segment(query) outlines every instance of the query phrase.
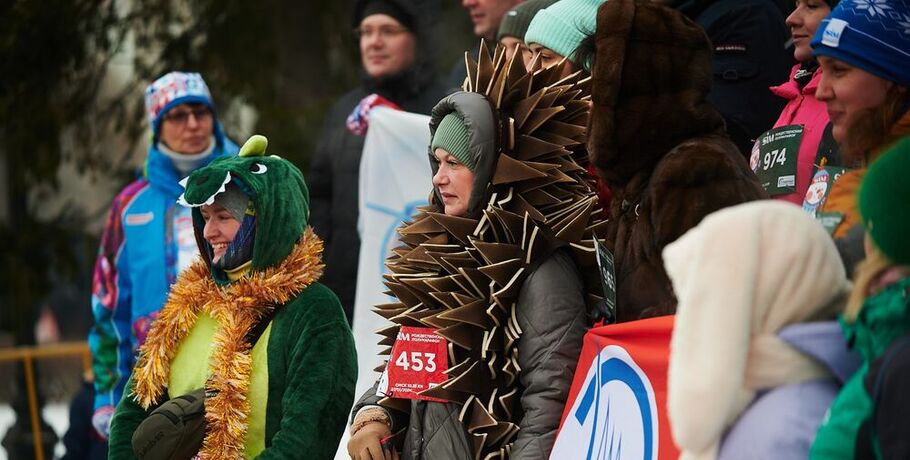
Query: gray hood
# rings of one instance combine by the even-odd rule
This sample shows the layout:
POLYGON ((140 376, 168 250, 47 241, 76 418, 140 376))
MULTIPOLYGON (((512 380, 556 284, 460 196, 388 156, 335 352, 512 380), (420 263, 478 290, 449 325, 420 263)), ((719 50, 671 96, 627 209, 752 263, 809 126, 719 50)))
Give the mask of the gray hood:
MULTIPOLYGON (((469 151, 475 163, 475 179, 468 207, 468 217, 476 217, 486 204, 489 186, 493 178, 500 151, 499 144, 499 135, 494 128, 499 125, 493 106, 489 100, 480 93, 472 92, 458 91, 442 99, 433 109, 431 115, 430 127, 431 139, 435 134, 436 130, 443 118, 451 112, 457 112, 463 119, 469 135, 469 151)), ((434 176, 438 171, 438 164, 434 161, 435 157, 434 152, 428 148, 432 172, 434 176)), ((433 204, 439 205, 443 202, 435 188, 432 196, 433 204)))

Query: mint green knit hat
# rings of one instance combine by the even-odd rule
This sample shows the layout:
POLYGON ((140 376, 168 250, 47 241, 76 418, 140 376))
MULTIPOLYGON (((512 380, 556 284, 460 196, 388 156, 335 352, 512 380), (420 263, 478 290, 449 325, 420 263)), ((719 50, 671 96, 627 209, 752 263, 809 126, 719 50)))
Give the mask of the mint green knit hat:
POLYGON ((437 127, 431 143, 431 151, 435 151, 436 148, 442 148, 448 152, 473 172, 475 169, 475 163, 469 151, 469 135, 462 116, 456 112, 451 112, 442 119, 437 127))
MULTIPOLYGON (((595 32, 597 8, 607 0, 561 0, 536 13, 524 37, 524 42, 529 45, 536 43, 574 62, 574 54, 583 39, 595 32)), ((581 64, 587 69, 589 65, 581 64)))

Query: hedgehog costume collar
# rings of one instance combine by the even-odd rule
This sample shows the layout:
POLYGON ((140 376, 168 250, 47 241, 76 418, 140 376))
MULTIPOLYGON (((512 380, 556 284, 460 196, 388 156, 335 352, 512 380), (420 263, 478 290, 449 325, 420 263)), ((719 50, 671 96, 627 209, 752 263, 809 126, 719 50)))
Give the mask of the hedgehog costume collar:
MULTIPOLYGON (((392 345, 401 326, 432 327, 450 342, 448 380, 421 393, 462 405, 459 419, 465 428, 477 459, 491 455, 507 458, 519 427, 520 399, 517 339, 522 333, 516 320, 517 296, 529 272, 558 245, 572 247, 583 274, 594 276, 593 236, 603 225, 591 177, 587 177, 585 143, 591 81, 578 73, 559 79, 564 63, 544 70, 536 58, 527 72, 519 57, 506 61, 503 47, 498 46, 492 56, 481 46, 478 62, 466 54, 467 76, 463 92, 447 97, 432 110, 431 133, 445 115, 456 109, 464 118, 469 131, 469 144, 478 166, 467 217, 444 215, 440 198, 434 193, 429 204, 398 229, 401 244, 387 261, 386 285, 398 301, 376 306, 375 311, 395 324, 380 331, 382 345, 392 345)), ((385 398, 379 404, 407 413, 408 400, 385 398)), ((586 286, 598 289, 597 278, 586 280, 586 286)), ((598 293, 589 292, 588 303, 599 301, 598 293)))

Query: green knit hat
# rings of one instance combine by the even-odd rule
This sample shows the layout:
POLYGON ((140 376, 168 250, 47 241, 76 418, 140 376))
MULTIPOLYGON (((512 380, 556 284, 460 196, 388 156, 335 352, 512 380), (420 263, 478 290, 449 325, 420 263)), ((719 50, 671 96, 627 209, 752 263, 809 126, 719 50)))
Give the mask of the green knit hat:
POLYGON ((516 37, 523 40, 530 24, 535 15, 541 10, 553 4, 557 0, 528 0, 509 10, 503 17, 500 23, 497 35, 497 42, 504 37, 516 37))
POLYGON ((896 264, 910 264, 910 218, 907 217, 910 212, 910 194, 907 189, 907 179, 910 175, 910 138, 904 138, 881 155, 870 167, 862 182, 858 196, 859 209, 865 229, 883 255, 896 264))
MULTIPOLYGON (((530 24, 524 38, 524 42, 529 45, 535 43, 547 48, 574 62, 574 55, 577 48, 584 39, 595 32, 597 11, 599 6, 607 0, 561 0, 546 8, 537 12, 530 24)), ((586 69, 587 64, 583 64, 586 69)))
POLYGON ((451 112, 443 118, 436 129, 435 134, 431 143, 431 151, 435 151, 436 148, 442 148, 448 152, 466 166, 473 172, 475 169, 475 163, 470 154, 469 147, 469 135, 462 116, 456 112, 451 112))

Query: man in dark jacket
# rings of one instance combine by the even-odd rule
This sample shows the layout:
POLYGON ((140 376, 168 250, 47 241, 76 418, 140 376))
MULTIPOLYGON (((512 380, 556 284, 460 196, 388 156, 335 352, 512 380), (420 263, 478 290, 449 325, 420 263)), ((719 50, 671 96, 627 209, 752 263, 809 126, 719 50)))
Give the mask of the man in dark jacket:
POLYGON ((792 55, 786 48, 790 35, 779 6, 772 0, 666 0, 678 10, 693 20, 706 31, 713 48, 713 84, 707 100, 722 113, 727 126, 727 132, 740 151, 748 156, 756 138, 772 126, 782 110, 784 101, 771 93, 768 88, 786 80, 793 62, 792 55))
MULTIPOLYGON (((461 4, 466 10, 472 23, 474 35, 479 39, 485 39, 488 47, 496 43, 497 32, 504 17, 512 8, 525 0, 462 0, 461 4)), ((447 83, 450 88, 460 89, 466 76, 463 56, 458 56, 447 78, 447 83)), ((479 41, 472 47, 470 52, 471 56, 477 56, 479 51, 479 41)), ((492 47, 487 49, 492 52, 492 47)))
POLYGON ((357 228, 359 170, 364 138, 346 129, 346 119, 364 97, 376 93, 406 111, 428 114, 434 105, 445 94, 445 85, 437 78, 428 57, 432 48, 431 32, 434 28, 428 21, 437 17, 435 0, 359 0, 355 5, 353 23, 358 40, 364 74, 362 83, 339 99, 328 112, 312 162, 307 182, 310 186, 312 209, 311 223, 325 243, 325 260, 327 267, 323 280, 339 297, 349 321, 353 318, 360 240, 357 228))

